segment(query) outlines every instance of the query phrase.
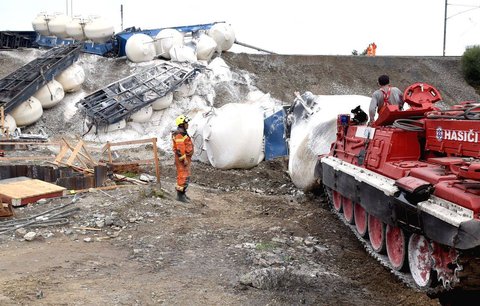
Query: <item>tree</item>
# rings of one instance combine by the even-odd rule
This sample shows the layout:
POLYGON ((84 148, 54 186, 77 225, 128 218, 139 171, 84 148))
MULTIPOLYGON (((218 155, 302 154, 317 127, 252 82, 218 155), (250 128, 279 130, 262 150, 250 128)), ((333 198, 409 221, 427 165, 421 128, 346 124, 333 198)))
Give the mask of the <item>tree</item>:
POLYGON ((478 45, 467 47, 467 48, 463 55, 461 59, 461 65, 463 76, 467 83, 473 87, 478 91, 480 90, 480 46, 478 45))

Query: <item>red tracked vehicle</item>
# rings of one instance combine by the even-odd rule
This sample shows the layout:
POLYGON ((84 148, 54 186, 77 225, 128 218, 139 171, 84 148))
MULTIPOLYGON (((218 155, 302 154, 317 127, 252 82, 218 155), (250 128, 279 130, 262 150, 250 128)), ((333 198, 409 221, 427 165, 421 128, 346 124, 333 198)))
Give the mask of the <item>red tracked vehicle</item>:
POLYGON ((425 83, 416 83, 405 89, 404 98, 411 108, 402 112, 397 106, 388 105, 372 126, 355 125, 348 114, 338 116, 336 140, 332 145, 329 154, 320 157, 317 165, 316 174, 323 183, 334 209, 355 231, 377 258, 383 258, 396 274, 413 280, 420 289, 430 293, 448 290, 480 290, 480 103, 464 102, 442 111, 434 105, 442 98, 437 89, 425 83))

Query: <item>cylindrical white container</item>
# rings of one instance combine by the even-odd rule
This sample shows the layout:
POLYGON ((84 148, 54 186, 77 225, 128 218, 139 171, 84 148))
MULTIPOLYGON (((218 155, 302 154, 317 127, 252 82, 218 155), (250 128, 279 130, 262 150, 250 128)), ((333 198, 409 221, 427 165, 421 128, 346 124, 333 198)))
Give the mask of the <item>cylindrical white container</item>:
POLYGON ((153 110, 157 111, 162 110, 169 107, 172 104, 173 100, 173 92, 169 92, 168 94, 163 97, 159 98, 156 100, 151 104, 153 109, 153 110))
POLYGON ((188 62, 193 63, 197 62, 197 58, 195 53, 194 50, 190 47, 183 45, 173 45, 169 52, 170 54, 171 61, 180 62, 188 62))
POLYGON ((55 13, 54 18, 50 21, 48 25, 50 30, 50 33, 53 35, 63 39, 68 38, 68 35, 66 29, 66 25, 72 21, 71 17, 61 13, 55 13))
POLYGON ((46 12, 40 12, 35 18, 32 22, 33 29, 38 33, 41 35, 45 35, 47 36, 51 35, 49 29, 48 23, 49 23, 52 16, 47 14, 46 12))
POLYGON ((153 109, 151 105, 144 107, 139 110, 131 115, 130 118, 131 121, 139 123, 143 123, 149 121, 152 116, 153 112, 153 109))
POLYGON ((74 63, 57 76, 56 79, 62 86, 65 92, 72 92, 76 91, 80 89, 85 80, 85 74, 84 70, 81 66, 76 63, 74 63))
POLYGON ((176 99, 180 98, 189 97, 194 95, 197 88, 198 83, 194 80, 191 80, 187 83, 185 83, 175 90, 174 95, 176 99))
POLYGON ((214 39, 217 44, 217 49, 216 47, 217 52, 226 51, 232 47, 235 41, 235 34, 231 26, 225 23, 217 23, 211 27, 208 31, 208 35, 214 39))
POLYGON ((87 24, 91 22, 91 20, 87 18, 83 18, 80 16, 74 16, 72 20, 66 25, 66 30, 68 37, 70 37, 76 40, 81 40, 83 41, 87 39, 85 35, 84 28, 87 24))
POLYGON ((163 29, 159 31, 154 40, 155 42, 156 55, 170 60, 170 54, 169 52, 172 46, 179 45, 183 45, 184 37, 182 33, 175 29, 163 29))
POLYGON ((52 80, 37 91, 33 96, 40 101, 41 104, 44 109, 47 109, 52 107, 59 103, 64 97, 65 93, 61 84, 55 80, 52 80))
POLYGON ((27 100, 22 103, 14 109, 10 114, 15 120, 17 125, 21 127, 24 126, 30 125, 34 123, 40 119, 43 113, 43 109, 41 104, 39 100, 32 96, 27 100))
POLYGON ((213 38, 207 35, 203 34, 201 34, 198 39, 196 52, 198 61, 199 60, 204 60, 209 61, 212 57, 215 52, 217 45, 217 44, 213 38))
POLYGON ((88 39, 96 43, 103 43, 108 41, 114 34, 114 26, 108 21, 104 18, 97 16, 90 16, 91 22, 85 25, 85 34, 88 39))
POLYGON ((17 127, 16 121, 15 121, 14 117, 9 114, 7 114, 5 115, 4 124, 4 128, 8 128, 8 131, 10 134, 14 132, 17 127))
POLYGON ((132 35, 127 41, 125 48, 126 55, 129 60, 136 63, 140 62, 144 62, 153 60, 156 54, 155 48, 154 46, 153 39, 149 36, 145 34, 140 33, 132 35))

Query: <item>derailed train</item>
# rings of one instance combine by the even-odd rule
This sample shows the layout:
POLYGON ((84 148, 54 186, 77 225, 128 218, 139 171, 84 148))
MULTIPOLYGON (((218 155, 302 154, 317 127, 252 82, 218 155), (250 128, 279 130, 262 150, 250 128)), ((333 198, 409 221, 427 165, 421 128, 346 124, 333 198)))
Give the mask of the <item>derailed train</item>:
POLYGON ((437 89, 427 83, 415 83, 405 90, 404 97, 410 108, 401 112, 397 106, 388 105, 371 127, 354 122, 349 114, 338 114, 336 136, 329 153, 319 157, 314 174, 323 185, 333 208, 356 232, 376 255, 386 254, 386 263, 398 274, 411 277, 419 288, 430 293, 455 290, 480 290, 480 103, 462 102, 446 110, 441 110, 434 104, 442 99, 437 89))

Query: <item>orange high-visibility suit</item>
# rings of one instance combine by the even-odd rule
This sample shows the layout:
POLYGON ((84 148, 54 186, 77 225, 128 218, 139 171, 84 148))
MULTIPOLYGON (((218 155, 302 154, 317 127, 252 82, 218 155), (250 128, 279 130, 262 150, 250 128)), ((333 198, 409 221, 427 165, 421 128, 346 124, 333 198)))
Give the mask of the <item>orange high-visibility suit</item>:
POLYGON ((185 192, 188 186, 190 177, 190 171, 191 159, 194 152, 194 149, 192 141, 186 130, 180 125, 172 134, 173 146, 173 150, 175 157, 175 163, 177 171, 177 181, 176 190, 181 192, 185 192))

